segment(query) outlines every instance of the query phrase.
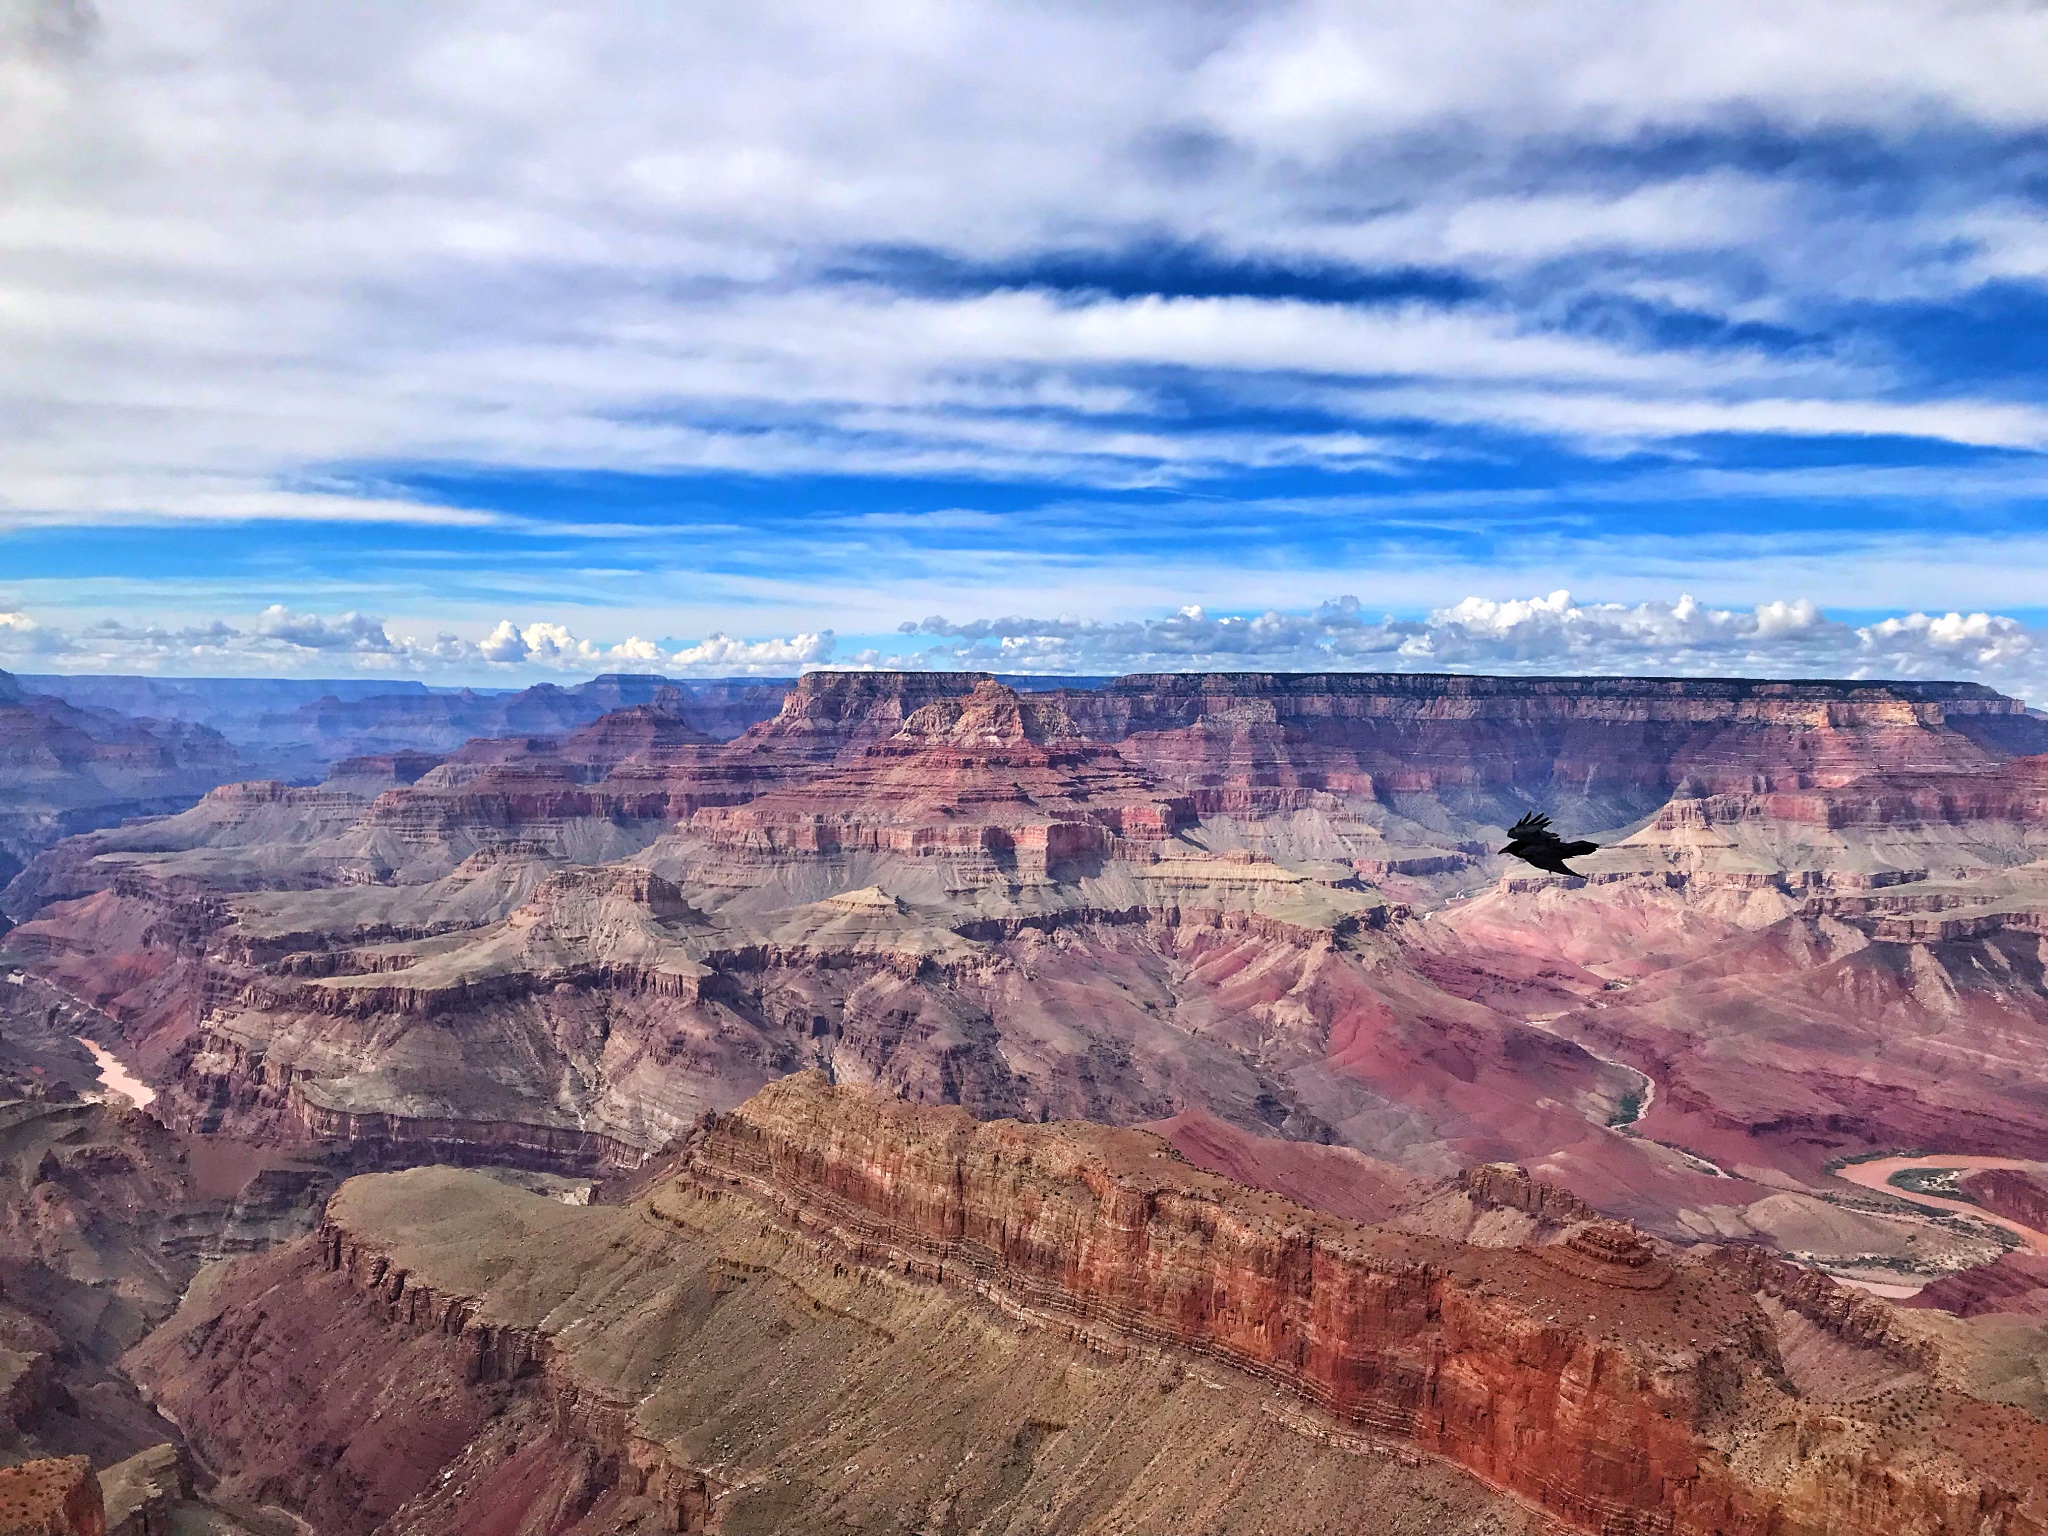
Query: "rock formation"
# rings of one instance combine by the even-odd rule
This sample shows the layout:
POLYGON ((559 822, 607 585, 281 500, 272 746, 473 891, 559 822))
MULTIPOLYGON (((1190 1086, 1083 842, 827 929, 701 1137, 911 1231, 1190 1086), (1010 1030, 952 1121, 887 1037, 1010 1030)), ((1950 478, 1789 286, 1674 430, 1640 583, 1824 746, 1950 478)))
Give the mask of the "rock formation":
POLYGON ((181 809, 207 790, 233 776, 242 764, 231 745, 214 731, 184 723, 129 718, 106 709, 79 710, 61 699, 26 690, 10 675, 0 671, 0 885, 6 884, 36 852, 65 836, 116 823, 124 818, 181 809))
POLYGON ((857 852, 986 856, 996 867, 1045 876, 1061 865, 1103 860, 1121 839, 1155 844, 1194 819, 1191 804, 1159 791, 1111 747, 1086 742, 1053 696, 1020 696, 990 679, 981 679, 969 695, 940 697, 913 710, 894 734, 869 746, 850 764, 841 748, 830 773, 766 793, 733 809, 700 811, 690 824, 714 845, 773 856, 857 852))
MULTIPOLYGON (((115 1016, 175 1123, 374 1157, 471 1156, 587 1170, 630 1164, 711 1111, 802 1065, 985 1114, 1146 1122, 1192 1113, 1245 1134, 1346 1146, 1429 1179, 1501 1160, 1670 1236, 1753 1236, 1792 1252, 1904 1255, 1913 1233, 1828 1205, 1827 1162, 1886 1135, 1925 1145, 2030 1146, 2048 1136, 2039 1066, 1998 1042, 2048 1004, 2036 956, 2048 893, 2027 861, 2048 848, 2034 787, 2041 723, 1988 689, 1943 685, 1231 676, 1122 679, 1104 688, 1019 693, 982 674, 808 674, 769 718, 720 743, 657 688, 567 735, 516 733, 441 753, 355 758, 319 786, 238 785, 173 818, 67 841, 14 882, 6 955, 115 1016), (1485 889, 1498 825, 1529 804, 1636 825, 1590 861, 1585 888, 1518 871, 1485 889), (1998 1069, 1958 1078, 1935 1040, 1970 1039, 1998 1069)), ((1285 1188, 1317 1175, 1258 1155, 1285 1188)), ((1444 1230, 1477 1228, 1469 1199, 1444 1230)), ((1977 1257, 1950 1242, 1936 1268, 1977 1257)))
POLYGON ((176 1446, 165 1443, 146 1449, 98 1475, 105 1506, 107 1536, 176 1536, 182 1506, 187 1506, 191 1493, 190 1478, 176 1446))
POLYGON ((113 1034, 107 1022, 36 983, 0 981, 0 1460, 81 1453, 102 1467, 177 1436, 114 1368, 117 1357, 170 1314, 207 1259, 261 1248, 307 1229, 339 1177, 327 1169, 231 1137, 197 1138, 174 1132, 103 1090, 95 1063, 76 1037, 86 1031, 113 1034))
POLYGON ((1561 1246, 1491 1249, 1348 1222, 1189 1168, 1158 1138, 1084 1125, 1023 1126, 852 1093, 803 1075, 708 1123, 679 1166, 625 1207, 567 1208, 442 1169, 358 1179, 340 1191, 318 1236, 244 1265, 130 1358, 229 1481, 273 1490, 325 1530, 394 1532, 454 1528, 516 1504, 536 1531, 655 1517, 678 1529, 818 1528, 880 1516, 1020 1521, 1046 1531, 1375 1528, 1532 1529, 1515 1500, 1567 1530, 1740 1536, 2032 1535, 2048 1527, 2048 1425, 1919 1375, 1861 1401, 1808 1401, 1784 1374, 1773 1315, 1730 1268, 1660 1253, 1614 1223, 1581 1223, 1561 1246))
POLYGON ((1903 1302, 1906 1307, 1944 1311, 1965 1318, 2004 1314, 2017 1316, 2048 1317, 2048 1256, 2022 1252, 2005 1253, 1989 1264, 1972 1267, 1937 1279, 1903 1302))
POLYGON ((0 1531, 7 1536, 106 1536, 105 1513, 98 1484, 87 1457, 33 1460, 0 1470, 0 1531))
POLYGON ((1989 1210, 2037 1230, 2048 1231, 2048 1164, 2037 1170, 2010 1168, 1987 1168, 1968 1171, 1960 1179, 1960 1189, 1965 1196, 1989 1210))
MULTIPOLYGON (((0 1223, 0 1410, 8 1457, 84 1450, 102 1467, 181 1436, 114 1367, 123 1348, 236 1498, 281 1499, 322 1530, 578 1529, 857 1529, 910 1512, 931 1529, 1273 1529, 1725 1531, 2038 1531, 2039 1275, 1982 1221, 1838 1178, 1843 1156, 1908 1149, 2048 1157, 2048 767, 2043 722, 1988 690, 1946 685, 1197 675, 1025 692, 982 674, 811 674, 792 688, 709 696, 651 678, 378 709, 320 704, 325 781, 231 783, 171 814, 58 841, 7 887, 0 947, 0 1171, 20 1193, 0 1223), (1500 866, 1499 829, 1534 808, 1605 845, 1574 882, 1500 866), (154 1333, 206 1258, 266 1248, 300 1230, 343 1174, 429 1163, 490 1165, 351 1182, 322 1237, 217 1271, 154 1333), (147 1117, 114 1104, 80 1035, 158 1090, 147 1117), (624 1204, 572 1208, 497 1180, 580 1198, 595 1177, 624 1204), (470 710, 496 734, 453 740, 470 710)), ((1980 1211, 2035 1212, 2024 1179, 1971 1177, 1980 1211)))

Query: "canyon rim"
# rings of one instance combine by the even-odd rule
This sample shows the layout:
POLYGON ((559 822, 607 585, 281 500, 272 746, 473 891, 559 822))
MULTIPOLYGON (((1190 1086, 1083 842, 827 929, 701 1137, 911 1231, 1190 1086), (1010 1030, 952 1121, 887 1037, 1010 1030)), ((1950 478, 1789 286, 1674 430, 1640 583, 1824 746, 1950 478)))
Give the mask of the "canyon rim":
POLYGON ((2048 1296, 2037 1190, 2048 1189, 2047 984, 2048 722, 1993 689, 1961 684, 1292 674, 1151 675, 1019 689, 986 674, 811 672, 734 715, 659 683, 612 685, 584 724, 376 754, 337 742, 318 782, 231 781, 182 810, 41 841, 5 893, 10 1222, 4 1279, 13 1459, 83 1456, 104 1483, 135 1457, 170 1457, 153 1509, 260 1530, 288 1518, 327 1532, 1301 1529, 2023 1533, 2043 1529, 2048 1296), (1603 844, 1567 879, 1500 857, 1501 829, 1536 805, 1603 844))
POLYGON ((759 1, 739 6, 0 0, 0 1536, 2048 1536, 2048 90, 2045 0, 1489 0, 759 1))

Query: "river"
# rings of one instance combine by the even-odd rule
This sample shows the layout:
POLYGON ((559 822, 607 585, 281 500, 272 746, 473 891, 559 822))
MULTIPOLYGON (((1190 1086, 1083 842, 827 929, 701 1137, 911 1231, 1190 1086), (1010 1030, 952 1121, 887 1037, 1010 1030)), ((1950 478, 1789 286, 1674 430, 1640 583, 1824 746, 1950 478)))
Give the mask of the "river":
POLYGON ((111 1092, 127 1098, 139 1108, 146 1108, 157 1096, 156 1091, 133 1075, 117 1057, 95 1042, 82 1036, 75 1036, 76 1040, 89 1051, 99 1069, 102 1082, 111 1092))
POLYGON ((1861 1187, 1904 1198, 1916 1204, 1964 1215, 2001 1227, 2019 1237, 2029 1250, 2048 1254, 2048 1233, 1993 1213, 1968 1201, 1909 1191, 1890 1184, 1892 1175, 1908 1169, 2011 1169, 2040 1173, 2042 1163, 2002 1157, 1974 1155, 1934 1155, 1909 1157, 1890 1157, 1845 1165, 1836 1170, 1836 1176, 1861 1187))
POLYGON ((1628 1063, 1601 1053, 1582 1040, 1562 1033, 1553 1027, 1553 1021, 1564 1015, 1553 1014, 1528 1017, 1524 1022, 1554 1037, 1568 1041, 1600 1063, 1635 1078, 1641 1087, 1631 1114, 1608 1122, 1608 1129, 1648 1144, 1659 1146, 1678 1155, 1693 1171, 1717 1178, 1729 1178, 1727 1171, 1711 1161, 1685 1149, 1642 1135, 1636 1128, 1647 1116, 1656 1099, 1657 1085, 1653 1077, 1628 1063))

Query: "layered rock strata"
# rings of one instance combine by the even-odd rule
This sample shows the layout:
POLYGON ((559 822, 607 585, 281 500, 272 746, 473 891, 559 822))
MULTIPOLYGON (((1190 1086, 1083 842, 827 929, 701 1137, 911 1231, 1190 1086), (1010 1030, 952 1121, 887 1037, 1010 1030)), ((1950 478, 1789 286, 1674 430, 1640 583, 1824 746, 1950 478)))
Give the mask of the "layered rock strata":
POLYGON ((1993 1212, 2040 1231, 2048 1231, 2048 1164, 2037 1170, 1988 1168, 1965 1171, 1959 1183, 1962 1194, 1993 1212))
POLYGON ((1367 796, 1394 804, 1423 795, 1479 809, 1542 786, 1556 808, 1608 824, 1642 814, 1682 787, 1698 793, 1794 789, 1847 781, 1875 770, 1981 767, 2013 753, 2048 751, 2048 728, 2014 701, 1974 684, 1814 683, 1616 678, 1501 678, 1368 674, 1342 675, 1170 674, 1120 678, 1103 689, 1061 700, 1068 713, 1092 738, 1121 742, 1131 760, 1196 794, 1205 812, 1284 809, 1312 792, 1367 796))
POLYGON ((164 821, 69 842, 15 882, 6 954, 111 1013, 181 1124, 422 1155, 616 1167, 800 1065, 997 1115, 1147 1121, 1195 1111, 1243 1131, 1342 1144, 1430 1177, 1505 1158, 1668 1235, 1765 1236, 1788 1252, 1891 1253, 1907 1236, 1825 1208, 1826 1164, 1890 1126, 1919 1145, 2048 1145, 2040 1064, 2016 1046, 2046 996, 2035 960, 2048 894, 2027 871, 2048 840, 2027 799, 2039 721, 1988 690, 1930 685, 1248 676, 1123 679, 1104 689, 1019 693, 984 675, 811 674, 734 741, 709 740, 658 686, 568 736, 520 734, 473 743, 439 760, 358 761, 320 787, 240 786, 164 821), (1650 817, 1589 860, 1584 888, 1524 870, 1474 897, 1502 822, 1534 803, 1575 818, 1650 817), (602 921, 557 920, 584 901, 571 870, 614 867, 602 921))
MULTIPOLYGON (((1570 1261, 1360 1226, 1192 1170, 1155 1138, 1088 1126, 1019 1126, 874 1099, 797 1077, 709 1126, 678 1176, 658 1182, 631 1207, 569 1211, 435 1171, 355 1180, 335 1199, 319 1239, 249 1265, 133 1359, 229 1478, 258 1479, 334 1529, 408 1531, 465 1523, 513 1495, 562 1513, 533 1530, 660 1509, 669 1529, 855 1526, 877 1504, 1043 1530, 1326 1529, 1328 1521, 1412 1520, 1414 1488, 1379 1473, 1441 1457, 1576 1530, 1629 1533, 2031 1535, 2048 1527, 2048 1425, 1920 1380, 1863 1402, 1804 1402, 1778 1366, 1771 1316, 1727 1270, 1649 1251, 1625 1228, 1575 1227, 1570 1261), (333 1399, 280 1375, 298 1350, 350 1353, 333 1399), (965 1420, 968 1444, 1018 1447, 1013 1470, 964 1468, 945 1426, 965 1420), (751 1392, 728 1398, 718 1352, 745 1344, 751 1392), (371 1387, 403 1362, 411 1408, 371 1387), (490 1423, 507 1422, 523 1450, 507 1464, 490 1423), (1218 1447, 1212 1404, 1243 1419, 1218 1447), (303 1460, 304 1442, 340 1451, 303 1460)), ((1435 1518, 1456 1530, 1479 1512, 1468 1492, 1435 1518)))
POLYGON ((207 790, 236 775, 242 764, 233 747, 215 731, 181 722, 131 718, 108 709, 80 709, 60 699, 24 689, 11 675, 0 671, 0 887, 41 850, 64 837, 134 817, 181 809, 207 790))
POLYGON ((1042 875, 1062 864, 1110 855, 1119 839, 1156 843, 1194 819, 1191 803, 1160 792, 1110 747, 1086 742, 1052 696, 1021 696, 986 678, 964 697, 941 697, 916 709, 892 736, 868 746, 857 761, 799 786, 771 791, 735 809, 699 811, 691 824, 713 843, 769 855, 882 851, 906 854, 988 855, 996 864, 1042 875))

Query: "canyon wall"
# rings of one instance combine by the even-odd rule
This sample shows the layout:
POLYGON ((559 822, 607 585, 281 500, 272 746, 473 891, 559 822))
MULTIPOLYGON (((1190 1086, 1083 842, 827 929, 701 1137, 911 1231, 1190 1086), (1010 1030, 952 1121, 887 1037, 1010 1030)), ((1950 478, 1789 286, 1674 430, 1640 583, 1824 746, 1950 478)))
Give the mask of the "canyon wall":
POLYGON ((2016 1532, 2048 1529, 2048 1458, 2025 1474, 2029 1455, 2048 1457, 2048 1428, 2019 1412, 1959 1401, 1953 1406, 2024 1442, 1987 1478, 1894 1455, 1881 1473, 1868 1462, 1773 1467, 1761 1478, 1728 1453, 1777 1384, 1769 1323, 1743 1290, 1689 1265, 1678 1269, 1625 1227, 1588 1221, 1562 1245, 1504 1255, 1354 1226, 1183 1169, 1127 1135, 1072 1126, 1052 1130, 996 1124, 833 1092, 814 1077, 776 1084, 712 1130, 696 1162, 700 1175, 736 1181, 798 1226, 826 1233, 859 1259, 962 1279, 1013 1304, 1207 1354, 1272 1381, 1345 1421, 1402 1434, 1589 1530, 1718 1533, 1970 1528, 1973 1521, 2016 1532))
MULTIPOLYGON (((1190 1376, 1253 1436, 1287 1442, 1297 1482, 1257 1479, 1268 1531, 1373 1519, 1370 1502, 1304 1503, 1330 1484, 1327 1462, 1460 1467, 1569 1528, 1613 1536, 2035 1536, 2048 1527, 2048 1424, 1919 1378, 1865 1401, 1806 1401, 1784 1375, 1773 1320, 1735 1269, 1662 1252, 1623 1226, 1593 1219, 1539 1248, 1488 1249, 1348 1222, 1189 1168, 1158 1138, 1086 1125, 1022 1126, 870 1097, 802 1075, 709 1123, 672 1173, 625 1207, 562 1208, 442 1169, 356 1179, 340 1192, 317 1239, 244 1266, 131 1359, 215 1465, 281 1490, 345 1530, 417 1530, 425 1502, 462 1529, 444 1468, 492 1466, 470 1452, 496 1417, 527 1426, 530 1477, 576 1517, 664 1494, 674 1529, 696 1529, 688 1500, 782 1489, 782 1529, 831 1524, 842 1466, 890 1483, 898 1514, 934 1507, 959 1457, 936 1450, 934 1419, 977 1422, 967 1444, 1028 1446, 1012 1491, 1044 1499, 1034 1530, 1162 1529, 1157 1513, 1120 1522, 1101 1500, 1161 1499, 1161 1472, 1212 1487, 1209 1457, 1182 1457, 1152 1405, 1190 1376), (1053 1498, 1100 1448, 1102 1393, 1122 1394, 1129 1484, 1091 1470, 1092 1506, 1053 1498), (804 1440, 822 1415, 852 1414, 861 1439, 804 1440), (333 1395, 296 1384, 296 1362, 333 1361, 333 1395), (991 1435, 982 1420, 997 1399, 1022 1426, 991 1435), (411 1409, 400 1413, 389 1372, 403 1361, 411 1409), (1056 1412, 1037 1403, 1053 1378, 1069 1396, 1056 1412), (576 1501, 561 1492, 570 1467, 589 1468, 576 1501), (364 1514, 340 1521, 343 1494, 370 1498, 364 1514), (747 1340, 749 1365, 713 1359, 747 1340), (830 1382, 824 1401, 786 1401, 830 1382)), ((954 1494, 961 1512, 987 1514, 987 1485, 954 1494)), ((1228 1497, 1182 1525, 1221 1528, 1228 1497)), ((1214 1431, 1206 1416, 1181 1430, 1203 1445, 1214 1431)))
MULTIPOLYGON (((1094 690, 1015 691, 982 674, 817 673, 731 741, 693 724, 660 680, 611 680, 620 708, 571 730, 351 759, 323 786, 234 785, 180 815, 65 842, 10 886, 5 956, 112 1014, 173 1119, 285 1141, 590 1169, 621 1165, 798 1066, 996 1115, 1140 1122, 1206 1112, 1241 1131, 1342 1144, 1434 1178, 1505 1158, 1670 1236, 1771 1235, 1747 1214, 1775 1185, 1709 1169, 1788 1172, 1818 1199, 1829 1158, 1869 1149, 1882 1127, 2048 1147, 2039 1063, 2000 1044, 2013 1018, 2048 1014, 2035 958, 2048 900, 2029 870, 2048 847, 2040 759, 2011 758, 2043 725, 1989 689, 1944 685, 1342 675, 1134 677, 1094 690), (1496 858, 1498 826, 1539 805, 1606 841, 1573 887, 1496 858), (618 870, 601 920, 565 919, 590 868, 618 870), (1977 1078, 1949 1070, 1957 1029, 2005 1066, 1977 1078)), ((1888 1229, 1834 1225, 1823 1253, 1883 1249, 1888 1229)))
POLYGON ((242 761, 226 739, 204 727, 173 721, 134 719, 106 709, 80 709, 60 699, 25 689, 9 674, 0 671, 0 887, 40 851, 63 837, 114 824, 123 819, 181 809, 207 790, 236 775, 242 761))
POLYGON ((2037 1230, 2048 1231, 2048 1165, 2033 1170, 2015 1169, 1977 1169, 1966 1172, 1959 1183, 1963 1193, 1989 1210, 2037 1230))

